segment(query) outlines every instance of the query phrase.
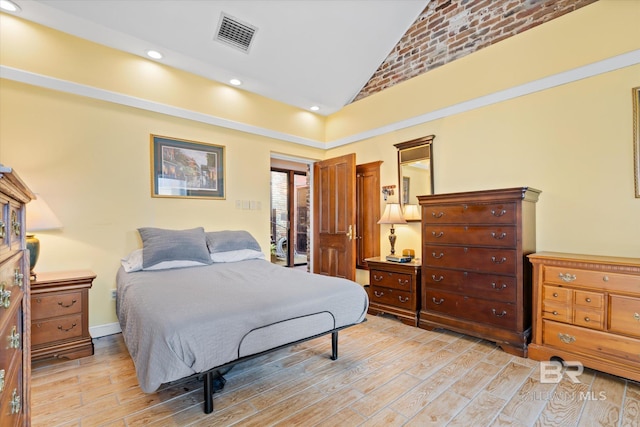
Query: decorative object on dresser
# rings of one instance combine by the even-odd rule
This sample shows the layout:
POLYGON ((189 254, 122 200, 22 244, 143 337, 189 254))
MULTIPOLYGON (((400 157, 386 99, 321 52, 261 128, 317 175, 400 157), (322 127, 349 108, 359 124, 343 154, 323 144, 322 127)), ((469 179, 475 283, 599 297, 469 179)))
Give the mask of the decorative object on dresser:
POLYGON ((40 252, 40 242, 32 232, 37 231, 52 230, 62 228, 62 224, 41 195, 36 194, 36 198, 30 202, 26 215, 26 225, 27 229, 26 240, 26 244, 30 254, 30 271, 31 279, 35 278, 36 274, 34 271, 40 252))
POLYGON ((31 295, 32 319, 31 323, 32 339, 32 360, 39 360, 51 357, 73 359, 92 355, 94 351, 92 340, 88 328, 88 292, 96 276, 92 271, 84 270, 63 272, 45 272, 38 274, 37 278, 31 282, 31 295))
POLYGON ((413 326, 418 326, 418 313, 420 309, 421 269, 421 265, 419 261, 412 260, 404 263, 390 262, 380 257, 367 259, 370 275, 370 302, 368 313, 375 315, 387 313, 395 316, 404 323, 413 326))
POLYGON ((30 380, 31 370, 29 321, 30 317, 29 280, 29 261, 26 253, 25 234, 25 205, 36 197, 11 168, 0 165, 0 335, 2 342, 0 346, 0 426, 30 426, 30 380))
POLYGON ((531 267, 525 256, 535 251, 535 205, 541 191, 528 187, 418 196, 422 209, 422 239, 423 243, 422 302, 418 326, 427 329, 444 328, 494 341, 506 352, 522 357, 527 357, 527 346, 531 332, 531 267))
POLYGON ((529 350, 529 358, 540 361, 546 361, 557 356, 565 361, 577 361, 588 367, 640 382, 640 258, 629 258, 545 252, 528 255, 533 267, 533 335, 529 350))
POLYGON ((395 246, 396 238, 394 224, 407 224, 403 217, 401 204, 396 203, 387 203, 387 204, 381 218, 378 222, 378 224, 391 224, 389 238, 391 248, 390 249, 390 254, 385 258, 389 261, 402 262, 408 261, 402 257, 395 256, 395 246))

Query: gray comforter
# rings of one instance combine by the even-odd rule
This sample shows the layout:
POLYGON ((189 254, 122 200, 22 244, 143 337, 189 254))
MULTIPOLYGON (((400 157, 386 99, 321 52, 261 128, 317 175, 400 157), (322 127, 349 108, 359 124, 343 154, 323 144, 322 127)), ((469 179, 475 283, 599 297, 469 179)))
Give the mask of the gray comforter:
POLYGON ((359 284, 343 279, 317 275, 274 265, 265 260, 255 259, 232 263, 217 263, 205 266, 176 269, 127 273, 121 268, 117 274, 117 313, 127 347, 133 359, 141 388, 146 392, 155 391, 161 384, 206 371, 244 356, 257 353, 304 338, 363 321, 368 307, 368 299, 365 290, 359 284))

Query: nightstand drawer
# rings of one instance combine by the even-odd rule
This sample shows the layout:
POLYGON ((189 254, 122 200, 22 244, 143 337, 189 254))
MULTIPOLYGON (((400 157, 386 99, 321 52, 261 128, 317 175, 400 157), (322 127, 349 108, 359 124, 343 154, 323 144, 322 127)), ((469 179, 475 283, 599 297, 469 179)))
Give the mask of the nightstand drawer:
POLYGON ((371 286, 371 302, 374 303, 391 305, 400 308, 404 308, 414 310, 416 310, 416 301, 414 296, 412 293, 389 288, 385 288, 376 286, 371 286))
POLYGON ((49 295, 42 295, 32 296, 31 300, 32 314, 32 320, 36 320, 73 314, 82 312, 83 308, 82 304, 83 300, 81 291, 74 291, 72 292, 62 292, 49 295))
POLYGON ((610 331, 633 336, 640 337, 640 298, 626 297, 627 296, 610 295, 610 322, 609 327, 610 331))
POLYGON ((55 318, 50 320, 36 321, 32 321, 32 345, 35 345, 68 339, 81 337, 83 335, 82 314, 55 318))
POLYGON ((377 286, 402 290, 404 291, 411 292, 412 288, 411 284, 412 276, 407 274, 371 269, 370 272, 370 281, 372 286, 377 286))

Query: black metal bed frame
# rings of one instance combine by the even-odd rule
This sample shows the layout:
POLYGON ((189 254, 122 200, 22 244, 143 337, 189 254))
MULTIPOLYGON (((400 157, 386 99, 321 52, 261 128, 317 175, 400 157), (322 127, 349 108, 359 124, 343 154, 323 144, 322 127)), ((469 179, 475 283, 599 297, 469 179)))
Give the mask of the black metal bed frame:
POLYGON ((366 317, 362 322, 348 325, 333 329, 329 331, 318 334, 272 348, 259 353, 241 357, 235 360, 208 370, 208 371, 197 374, 198 377, 202 377, 204 382, 203 391, 204 389, 204 413, 209 414, 213 412, 213 394, 223 389, 225 381, 219 371, 232 367, 236 364, 245 361, 291 346, 295 345, 324 336, 330 334, 332 335, 332 347, 331 360, 337 360, 338 356, 338 332, 346 328, 365 322, 366 317))

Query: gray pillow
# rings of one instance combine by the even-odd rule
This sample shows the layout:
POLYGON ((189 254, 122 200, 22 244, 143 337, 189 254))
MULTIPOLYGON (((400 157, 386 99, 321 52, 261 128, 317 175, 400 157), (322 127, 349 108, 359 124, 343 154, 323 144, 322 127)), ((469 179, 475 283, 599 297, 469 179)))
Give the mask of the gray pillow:
POLYGON ((170 230, 157 228, 146 227, 138 229, 140 235, 143 243, 143 268, 147 268, 165 261, 186 260, 208 264, 212 263, 207 246, 207 242, 205 233, 202 227, 186 230, 170 230))
POLYGON ((231 251, 246 249, 261 251, 260 246, 253 236, 249 232, 242 230, 233 231, 231 230, 225 230, 223 231, 207 232, 206 236, 210 254, 231 251))

